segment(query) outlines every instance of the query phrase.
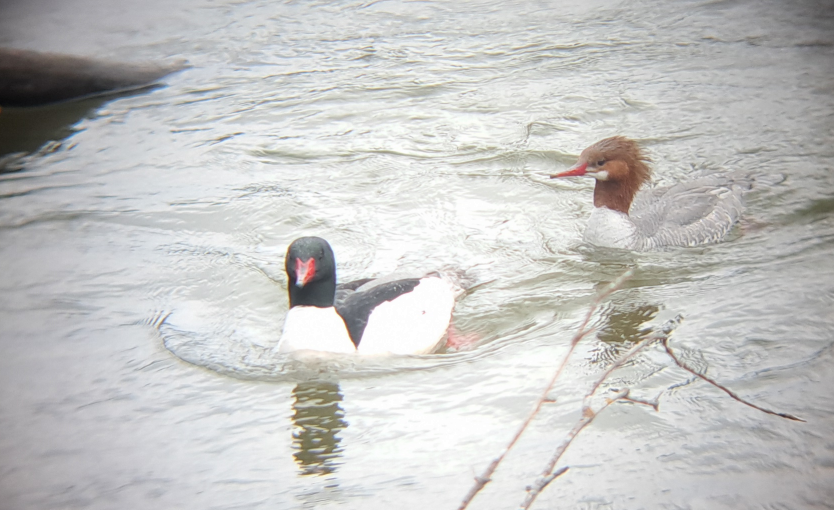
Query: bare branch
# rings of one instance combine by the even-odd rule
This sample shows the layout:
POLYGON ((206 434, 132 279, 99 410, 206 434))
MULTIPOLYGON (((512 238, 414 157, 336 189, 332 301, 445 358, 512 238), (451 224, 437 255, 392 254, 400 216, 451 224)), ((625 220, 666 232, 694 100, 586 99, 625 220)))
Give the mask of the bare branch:
MULTIPOLYGON (((804 422, 805 420, 789 414, 772 411, 748 402, 712 379, 686 366, 675 354, 668 345, 669 336, 683 318, 679 315, 636 344, 601 373, 583 399, 581 416, 557 448, 535 483, 527 487, 527 494, 519 509, 527 510, 535 501, 538 496, 550 483, 569 470, 568 465, 555 470, 556 465, 575 438, 586 427, 604 410, 613 403, 619 401, 649 406, 658 411, 660 395, 651 401, 630 397, 628 388, 617 390, 613 397, 607 398, 597 410, 592 409, 591 402, 592 398, 613 372, 621 367, 649 345, 660 342, 667 353, 677 365, 697 377, 720 389, 736 400, 753 408, 769 414, 792 420, 804 422)), ((555 398, 548 396, 564 369, 579 342, 593 332, 593 328, 589 327, 590 320, 601 302, 622 286, 623 282, 633 274, 629 269, 596 296, 553 375, 528 416, 518 429, 506 448, 488 466, 482 475, 475 478, 475 483, 460 505, 458 510, 464 510, 481 489, 488 483, 500 463, 516 443, 545 403, 555 402, 555 398)))
POLYGON ((591 409, 590 402, 591 398, 610 375, 628 361, 636 356, 642 350, 658 341, 666 341, 669 335, 681 321, 683 317, 679 315, 665 323, 660 329, 655 331, 636 344, 613 363, 598 377, 595 383, 586 394, 583 400, 582 416, 574 426, 556 450, 537 481, 529 489, 520 509, 528 509, 546 486, 560 474, 564 472, 564 468, 554 471, 556 465, 573 440, 586 426, 590 424, 599 413, 616 401, 620 400, 649 405, 657 411, 657 403, 651 403, 630 398, 628 389, 622 389, 617 392, 614 397, 606 399, 605 404, 595 412, 591 409))
MULTIPOLYGON (((506 455, 515 444, 538 413, 544 403, 553 401, 548 395, 563 371, 577 344, 593 330, 587 327, 591 318, 601 302, 622 286, 625 281, 633 275, 633 270, 629 269, 616 279, 597 295, 591 304, 587 313, 579 328, 571 341, 568 349, 550 380, 541 395, 534 404, 533 408, 526 419, 520 426, 505 449, 491 462, 483 473, 475 478, 475 482, 457 510, 464 510, 481 489, 490 481, 493 473, 506 455)), ((554 479, 559 475, 554 475, 550 480, 554 479)))
POLYGON ((628 389, 619 391, 613 398, 606 399, 604 404, 595 413, 587 403, 582 407, 582 416, 568 433, 553 455, 551 461, 537 481, 530 487, 528 487, 527 495, 519 508, 525 510, 529 508, 544 488, 557 477, 566 471, 569 467, 564 467, 553 472, 553 468, 558 460, 567 449, 575 437, 598 416, 599 413, 617 400, 627 397, 628 389))
POLYGON ((650 401, 628 397, 621 399, 625 402, 627 402, 641 405, 645 405, 651 407, 656 411, 660 410, 659 409, 659 395, 654 401, 650 401))
POLYGON ((719 383, 687 366, 677 357, 668 344, 668 338, 664 338, 661 342, 667 353, 679 367, 719 389, 723 391, 737 401, 748 406, 763 412, 769 414, 787 419, 801 422, 805 422, 805 420, 790 414, 773 411, 754 404, 743 399, 733 392, 719 383))

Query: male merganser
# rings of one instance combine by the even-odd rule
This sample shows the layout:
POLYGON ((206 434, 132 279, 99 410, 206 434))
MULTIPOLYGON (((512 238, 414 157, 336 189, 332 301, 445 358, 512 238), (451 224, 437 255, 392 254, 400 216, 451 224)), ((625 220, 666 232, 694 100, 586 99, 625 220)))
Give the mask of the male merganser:
POLYGON ((342 353, 377 354, 425 354, 434 351, 444 339, 455 303, 455 292, 451 284, 439 275, 434 274, 418 278, 402 278, 366 279, 340 286, 337 294, 335 258, 331 247, 325 240, 317 237, 303 237, 292 242, 288 249, 284 265, 288 277, 289 309, 277 349, 281 352, 308 350, 342 353))
POLYGON ((591 215, 584 236, 585 241, 600 246, 636 250, 649 250, 669 246, 692 246, 720 241, 738 220, 744 208, 743 193, 750 188, 749 180, 737 176, 713 175, 668 187, 655 188, 637 192, 650 177, 649 160, 634 141, 620 136, 601 140, 582 151, 578 163, 568 170, 550 177, 590 176, 595 178, 594 201, 595 209, 591 215))

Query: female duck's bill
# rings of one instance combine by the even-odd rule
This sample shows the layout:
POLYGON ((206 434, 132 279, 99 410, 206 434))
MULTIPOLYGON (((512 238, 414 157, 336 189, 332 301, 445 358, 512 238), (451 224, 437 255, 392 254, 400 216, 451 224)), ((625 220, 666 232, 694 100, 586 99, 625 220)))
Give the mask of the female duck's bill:
POLYGON ((290 306, 277 349, 281 352, 308 350, 338 353, 381 354, 426 354, 434 351, 445 337, 455 302, 455 295, 452 285, 439 275, 429 275, 418 278, 363 280, 337 287, 335 258, 331 247, 325 240, 317 237, 303 237, 296 240, 289 246, 285 260, 290 306))

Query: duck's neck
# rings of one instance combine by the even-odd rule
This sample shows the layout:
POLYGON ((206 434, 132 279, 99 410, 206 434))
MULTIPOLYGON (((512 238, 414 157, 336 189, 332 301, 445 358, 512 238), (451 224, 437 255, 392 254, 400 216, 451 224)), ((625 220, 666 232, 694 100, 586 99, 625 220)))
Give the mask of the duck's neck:
POLYGON ((594 207, 605 207, 609 209, 621 212, 627 215, 634 196, 640 187, 641 183, 628 180, 623 181, 619 180, 598 180, 595 185, 594 194, 594 207))
POLYGON ((289 292, 290 308, 297 306, 312 306, 322 308, 333 307, 335 298, 336 283, 335 278, 311 282, 303 287, 299 287, 292 283, 289 286, 289 292))

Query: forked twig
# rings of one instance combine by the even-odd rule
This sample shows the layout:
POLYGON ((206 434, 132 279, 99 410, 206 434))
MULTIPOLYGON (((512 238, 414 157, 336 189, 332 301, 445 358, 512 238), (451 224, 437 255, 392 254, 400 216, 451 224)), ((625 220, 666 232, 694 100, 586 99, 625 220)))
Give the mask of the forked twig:
MULTIPOLYGON (((457 510, 464 510, 483 487, 491 481, 491 477, 498 466, 515 444, 538 413, 544 403, 553 401, 547 397, 562 372, 575 348, 581 340, 587 336, 592 330, 588 325, 593 314, 601 302, 618 289, 634 273, 630 268, 610 284, 600 293, 596 296, 577 332, 571 340, 568 350, 563 357, 558 367, 528 416, 518 429, 508 444, 497 458, 492 460, 484 472, 480 475, 475 477, 475 482, 457 510)), ((553 479, 563 473, 566 469, 553 476, 553 479)))
POLYGON ((703 374, 699 373, 686 365, 677 357, 668 344, 668 337, 661 341, 666 352, 679 367, 719 389, 723 391, 738 402, 758 410, 762 412, 787 419, 801 422, 805 422, 805 420, 791 414, 773 411, 759 406, 747 401, 740 397, 732 391, 714 380, 703 374))
MULTIPOLYGON (((697 372, 683 363, 670 348, 668 342, 671 333, 683 319, 680 314, 636 344, 601 373, 584 398, 580 418, 568 433, 553 454, 539 477, 532 485, 527 487, 527 494, 519 509, 529 509, 540 493, 554 480, 569 470, 568 465, 555 470, 556 465, 572 442, 584 428, 591 424, 600 413, 614 402, 621 401, 650 406, 657 412, 659 396, 654 402, 630 397, 628 388, 618 390, 596 410, 592 409, 591 399, 612 373, 648 346, 660 342, 669 356, 678 366, 723 391, 737 401, 765 413, 791 420, 802 422, 806 421, 787 413, 776 412, 748 402, 714 380, 697 372)), ((594 330, 587 325, 601 302, 621 287, 624 281, 633 274, 629 269, 596 296, 553 375, 531 411, 502 452, 491 462, 483 473, 475 478, 475 482, 457 510, 464 510, 483 487, 491 481, 491 477, 503 459, 513 447, 538 413, 544 403, 553 402, 552 398, 548 397, 579 342, 594 330)))
POLYGON ((620 389, 612 398, 607 398, 602 406, 598 410, 594 411, 591 406, 591 397, 595 394, 606 379, 616 370, 646 347, 659 340, 665 340, 673 329, 679 324, 682 317, 678 316, 666 323, 663 328, 655 332, 636 344, 607 368, 597 379, 595 383, 584 397, 581 417, 565 437, 563 441, 557 448, 540 476, 532 486, 528 487, 526 496, 520 507, 522 509, 528 509, 548 484, 568 469, 567 467, 554 471, 556 465, 575 437, 594 420, 597 415, 614 402, 621 400, 650 405, 657 411, 657 404, 629 398, 629 389, 620 389))
POLYGON ((653 343, 658 342, 662 344, 666 352, 678 366, 722 390, 736 400, 753 408, 769 414, 792 420, 805 422, 800 418, 789 414, 772 411, 746 401, 727 388, 708 377, 695 371, 684 364, 675 354, 668 345, 670 334, 683 318, 678 316, 667 322, 662 328, 634 346, 599 376, 595 384, 586 395, 583 401, 582 416, 556 450, 539 478, 528 490, 526 497, 520 508, 525 509, 529 508, 544 488, 552 481, 567 470, 567 466, 553 472, 555 466, 572 441, 586 426, 590 424, 599 413, 614 402, 619 400, 648 405, 657 410, 659 403, 630 398, 628 389, 619 390, 613 397, 606 399, 605 404, 596 411, 590 407, 589 400, 613 371, 619 368, 628 360, 632 358, 640 351, 653 343))

